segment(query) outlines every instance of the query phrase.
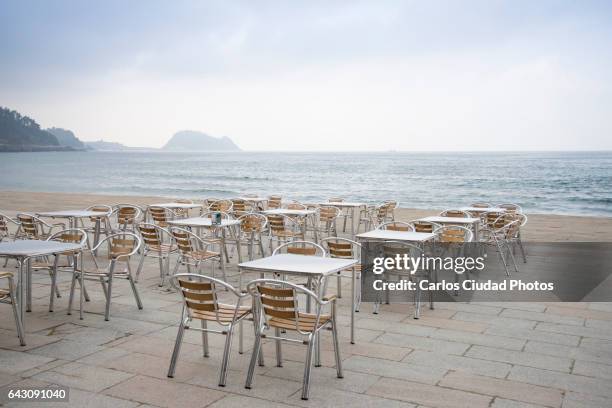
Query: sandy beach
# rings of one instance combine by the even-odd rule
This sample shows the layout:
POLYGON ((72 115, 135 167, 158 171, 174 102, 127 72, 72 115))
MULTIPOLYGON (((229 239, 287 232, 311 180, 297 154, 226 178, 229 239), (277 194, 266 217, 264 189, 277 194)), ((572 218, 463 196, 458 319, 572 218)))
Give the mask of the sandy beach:
MULTIPOLYGON (((145 205, 169 201, 169 197, 108 195, 101 195, 74 193, 23 192, 7 191, 1 191, 0 196, 0 212, 12 216, 18 212, 57 211, 71 209, 82 209, 95 204, 104 204, 111 205, 121 203, 131 203, 139 205, 145 205)), ((528 222, 522 233, 525 240, 550 242, 565 241, 584 241, 603 242, 612 241, 612 217, 598 217, 534 214, 528 214, 528 222)), ((443 208, 436 210, 428 210, 405 208, 399 208, 396 212, 396 219, 404 221, 409 221, 420 217, 438 214, 443 208)), ((197 197, 192 198, 197 201, 197 197)))

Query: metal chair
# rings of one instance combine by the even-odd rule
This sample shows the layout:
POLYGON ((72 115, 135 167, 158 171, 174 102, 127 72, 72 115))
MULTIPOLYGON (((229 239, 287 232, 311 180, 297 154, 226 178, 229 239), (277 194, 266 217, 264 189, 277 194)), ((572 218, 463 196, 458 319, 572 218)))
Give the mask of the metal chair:
POLYGON ((279 246, 273 251, 272 256, 284 253, 300 255, 315 256, 326 257, 326 252, 324 248, 318 244, 314 242, 301 240, 302 241, 294 241, 285 243, 279 246))
POLYGON ((8 289, 0 288, 0 303, 10 304, 13 312, 13 316, 15 320, 17 332, 21 347, 26 345, 25 341, 22 324, 17 308, 15 287, 13 278, 13 274, 10 272, 0 271, 0 279, 7 279, 8 283, 8 289))
MULTIPOLYGON (((87 249, 88 236, 85 230, 81 229, 67 229, 55 233, 47 238, 47 241, 56 241, 66 243, 80 244, 81 250, 77 251, 71 251, 55 254, 51 262, 47 256, 31 263, 31 271, 47 270, 51 279, 51 285, 49 307, 49 311, 53 313, 54 305, 54 297, 61 298, 57 283, 57 276, 56 271, 65 270, 72 273, 75 264, 82 255, 82 251, 87 249), (66 262, 60 263, 62 255, 66 257, 66 262)), ((89 299, 85 290, 84 295, 88 302, 89 299)))
POLYGON ((477 202, 470 204, 470 207, 479 208, 487 208, 492 207, 491 203, 485 202, 477 202))
POLYGON ((110 317, 110 310, 112 295, 112 289, 114 280, 119 278, 128 280, 135 298, 138 309, 143 309, 141 300, 131 273, 130 260, 131 256, 138 252, 141 245, 141 238, 133 232, 120 232, 109 236, 105 238, 92 249, 92 253, 94 258, 94 269, 86 270, 82 255, 80 265, 76 270, 73 276, 70 293, 68 310, 68 314, 71 314, 74 295, 75 284, 78 279, 81 284, 80 301, 80 318, 83 319, 83 310, 84 280, 88 280, 97 281, 101 283, 106 299, 105 316, 105 320, 108 321, 110 317), (101 257, 97 253, 98 249, 103 246, 107 246, 107 250, 106 257, 109 263, 102 269, 99 265, 103 264, 101 257), (121 270, 117 270, 117 264, 121 262, 125 263, 125 269, 121 270))
POLYGON ((282 204, 282 197, 279 195, 270 195, 268 199, 268 206, 267 204, 268 209, 276 209, 281 208, 282 204))
POLYGON ((135 227, 140 218, 144 213, 141 207, 131 204, 118 204, 113 207, 113 215, 115 216, 116 224, 116 228, 114 229, 114 233, 121 231, 125 231, 136 232, 135 227))
POLYGON ((220 262, 224 282, 227 280, 224 260, 220 252, 212 251, 208 248, 214 244, 204 239, 190 231, 182 228, 175 227, 171 227, 170 232, 177 245, 179 255, 174 270, 173 275, 177 274, 180 266, 185 265, 189 274, 192 266, 200 273, 203 262, 207 261, 211 261, 212 267, 211 273, 214 278, 214 261, 220 262))
POLYGON ((437 223, 428 221, 415 220, 408 223, 414 228, 412 229, 416 232, 427 233, 435 233, 437 229, 442 228, 442 225, 437 223))
POLYGON ((461 218, 470 218, 470 214, 468 212, 460 210, 445 210, 438 215, 444 217, 461 218))
POLYGON ((178 252, 178 250, 173 244, 173 240, 172 236, 168 230, 156 225, 148 223, 141 223, 136 227, 142 238, 144 247, 134 281, 138 282, 139 277, 143 267, 145 257, 150 257, 158 259, 160 271, 160 288, 164 285, 165 276, 170 274, 170 255, 178 252))
MULTIPOLYGON (((430 280, 432 279, 432 271, 421 268, 417 270, 409 270, 392 268, 386 268, 382 276, 383 280, 387 282, 392 278, 397 278, 398 280, 407 279, 416 282, 416 289, 414 293, 414 305, 415 303, 414 319, 419 319, 421 306, 419 280, 423 278, 430 280)), ((394 258, 397 254, 406 255, 411 258, 416 259, 423 257, 423 248, 406 242, 398 241, 387 241, 382 244, 382 253, 385 258, 394 258)), ((380 293, 378 294, 374 309, 374 314, 378 313, 381 301, 380 293)), ((430 308, 433 309, 433 293, 429 291, 430 308)), ((385 292, 387 305, 389 302, 389 290, 385 292)))
POLYGON ((113 230, 110 222, 110 218, 113 213, 113 207, 106 205, 94 205, 86 208, 86 211, 91 211, 101 214, 89 218, 90 224, 89 226, 85 225, 83 218, 80 219, 82 229, 89 233, 93 234, 93 246, 97 245, 100 239, 101 235, 108 236, 112 234, 113 230))
MULTIPOLYGON (((248 296, 227 283, 211 277, 193 274, 178 274, 171 278, 172 285, 179 288, 184 304, 175 344, 167 376, 173 379, 185 330, 190 329, 202 331, 203 353, 204 357, 209 357, 208 333, 218 333, 226 336, 224 349, 219 378, 219 386, 224 387, 226 382, 234 330, 242 320, 252 314, 252 308, 248 306, 241 306, 241 302, 248 296), (218 297, 220 290, 227 291, 235 297, 235 304, 220 303, 218 297), (208 329, 207 322, 215 322, 221 326, 221 330, 208 329), (189 325, 194 319, 201 321, 201 328, 194 328, 189 325)), ((238 350, 242 354, 242 349, 238 350)))
MULTIPOLYGON (((187 208, 177 208, 173 210, 177 218, 185 218, 189 217, 189 209, 187 208)), ((176 203, 189 204, 194 204, 193 200, 185 199, 175 199, 172 201, 176 203)))
MULTIPOLYGON (((328 250, 327 252, 331 258, 348 259, 354 259, 361 260, 361 244, 346 238, 330 237, 322 240, 321 245, 328 250)), ((345 271, 340 271, 337 275, 337 292, 338 298, 342 298, 342 293, 341 278, 347 278, 352 279, 352 273, 355 272, 357 281, 361 279, 361 263, 359 263, 345 271), (342 272, 350 272, 351 274, 347 275, 342 272)), ((355 311, 359 312, 361 300, 361 285, 356 285, 355 298, 355 311)))
POLYGON ((496 219, 489 231, 488 236, 481 241, 483 243, 496 248, 499 254, 507 276, 511 276, 508 267, 508 256, 512 260, 515 272, 518 272, 518 267, 515 261, 513 244, 516 243, 521 224, 521 220, 512 216, 514 214, 505 214, 496 219))
POLYGON ((237 246, 239 252, 241 250, 240 246, 246 244, 248 248, 248 256, 249 260, 253 260, 254 256, 254 247, 256 243, 259 247, 261 256, 265 256, 265 252, 263 242, 263 235, 266 230, 268 221, 265 216, 257 213, 248 213, 237 218, 241 221, 238 240, 241 244, 237 246))
POLYGON ((336 320, 336 296, 321 298, 309 289, 288 282, 271 279, 258 279, 247 283, 247 290, 255 300, 254 318, 255 326, 255 340, 245 386, 249 390, 252 386, 255 366, 261 352, 261 338, 275 339, 277 366, 282 367, 282 355, 281 342, 284 341, 307 345, 307 350, 304 371, 302 394, 301 399, 307 400, 309 395, 312 360, 317 339, 325 327, 331 326, 335 355, 337 378, 343 378, 336 320), (298 295, 304 295, 315 304, 315 313, 307 313, 300 310, 298 299, 298 295), (299 339, 281 336, 281 330, 298 333, 299 339), (324 306, 331 305, 330 314, 322 313, 324 306), (275 330, 273 335, 265 333, 272 328, 275 330))
POLYGON ((41 219, 37 216, 25 213, 20 213, 16 215, 19 226, 15 235, 15 239, 31 239, 44 240, 53 234, 55 228, 66 229, 65 223, 56 223, 50 224, 41 219))
POLYGON ((521 213, 523 212, 521 206, 517 204, 509 203, 503 203, 505 204, 501 204, 497 205, 497 207, 505 209, 508 212, 517 213, 521 213))
POLYGON ((317 221, 315 236, 322 237, 324 233, 328 236, 337 236, 337 222, 338 218, 342 216, 342 212, 339 208, 332 206, 322 206, 317 209, 316 223, 317 221))
POLYGON ((14 235, 19 228, 20 224, 18 221, 4 214, 0 213, 0 242, 6 239, 9 240, 14 240, 14 235), (14 225, 15 231, 11 234, 9 227, 10 224, 14 225))
POLYGON ((252 211, 250 204, 246 201, 241 199, 232 199, 232 214, 235 218, 239 218, 239 217, 252 211))
POLYGON ((407 232, 413 232, 415 231, 414 227, 411 223, 399 221, 393 221, 389 222, 386 222, 381 224, 376 228, 382 230, 387 230, 407 232))
POLYGON ((209 205, 208 210, 210 212, 220 212, 229 213, 233 210, 233 205, 232 201, 228 200, 218 200, 213 202, 209 205))
POLYGON ((274 215, 267 215, 267 217, 269 228, 269 240, 270 252, 273 252, 274 247, 273 247, 275 239, 279 245, 283 244, 281 243, 292 241, 299 238, 303 240, 305 238, 303 230, 295 219, 281 214, 276 214, 274 215))
POLYGON ((168 222, 179 217, 178 213, 177 213, 171 209, 164 207, 149 206, 147 209, 147 212, 153 221, 156 226, 163 228, 168 228, 168 222))

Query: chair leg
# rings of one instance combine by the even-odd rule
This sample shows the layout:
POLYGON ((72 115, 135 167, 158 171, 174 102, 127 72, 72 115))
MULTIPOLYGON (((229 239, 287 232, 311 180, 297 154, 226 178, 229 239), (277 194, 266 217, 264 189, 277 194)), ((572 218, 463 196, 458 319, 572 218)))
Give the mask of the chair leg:
POLYGON ((16 325, 18 337, 20 341, 21 347, 26 345, 25 341, 23 328, 19 313, 17 309, 17 306, 15 298, 15 289, 13 283, 11 278, 9 281, 9 287, 11 304, 16 325))
POLYGON ((137 304, 138 309, 142 310, 143 308, 143 306, 140 297, 133 279, 131 275, 128 275, 128 279, 131 285, 132 290, 137 304))
MULTIPOLYGON (((282 367, 282 355, 281 340, 276 339, 275 342, 276 353, 277 367, 282 367)), ((280 337, 280 330, 279 328, 275 328, 275 335, 276 337, 280 337)))
POLYGON ((519 237, 517 240, 518 245, 521 252, 521 253, 524 263, 527 263, 526 254, 520 236, 519 237))
POLYGON ((337 329, 336 318, 336 303, 334 302, 332 306, 333 309, 332 314, 332 335, 333 339, 335 356, 335 360, 337 372, 337 378, 343 378, 342 364, 341 360, 339 344, 337 329))
POLYGON ((185 320, 183 319, 180 324, 179 327, 172 355, 169 369, 167 375, 169 378, 173 378, 174 376, 176 365, 180 351, 181 346, 183 338, 185 327, 185 320))
POLYGON ((255 317, 255 340, 251 358, 248 370, 247 377, 245 384, 245 389, 251 389, 254 373, 256 363, 259 357, 261 346, 261 341, 260 332, 261 328, 257 328, 259 325, 258 319, 255 317))
POLYGON ((159 263, 160 275, 160 282, 159 287, 163 287, 164 283, 165 276, 164 259, 160 256, 158 259, 159 263))
MULTIPOLYGON (((49 304, 49 312, 53 312, 54 306, 54 300, 56 293, 57 289, 57 271, 55 267, 53 268, 55 269, 49 271, 51 279, 51 290, 49 304)), ((54 257, 56 258, 55 264, 57 264, 57 260, 58 256, 54 257)), ((60 293, 58 292, 57 292, 58 295, 60 293)))
POLYGON ((310 375, 311 377, 312 363, 313 353, 316 342, 316 336, 314 332, 309 336, 309 341, 307 347, 307 351, 305 363, 302 393, 301 400, 308 400, 309 395, 310 375))
POLYGON ((109 321, 110 315, 111 298, 112 294, 112 282, 113 278, 112 275, 112 271, 108 278, 107 294, 107 298, 105 310, 105 321, 109 321))
POLYGON ((135 277, 135 281, 138 282, 140 274, 142 270, 146 253, 146 251, 143 251, 139 263, 136 273, 135 277))
POLYGON ((208 332, 203 330, 207 330, 207 324, 206 320, 201 320, 201 328, 203 329, 202 334, 203 354, 204 357, 209 357, 209 349, 208 336, 208 332))
MULTIPOLYGON (((73 273, 69 297, 69 301, 68 306, 67 315, 71 315, 75 286, 76 286, 77 274, 73 273)), ((80 290, 83 290, 82 286, 80 290)))
POLYGON ((219 382, 219 386, 224 387, 226 383, 227 379, 227 375, 231 351, 231 347, 233 336, 234 325, 230 324, 227 329, 226 338, 223 357, 220 374, 219 382))

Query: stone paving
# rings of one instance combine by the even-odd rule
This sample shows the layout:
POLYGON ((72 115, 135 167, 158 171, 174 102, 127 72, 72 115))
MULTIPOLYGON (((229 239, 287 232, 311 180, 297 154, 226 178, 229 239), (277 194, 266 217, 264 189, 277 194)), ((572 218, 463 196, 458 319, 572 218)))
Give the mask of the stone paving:
MULTIPOLYGON (((49 278, 43 273, 35 273, 33 281, 33 311, 26 316, 27 347, 19 346, 9 305, 0 306, 0 388, 57 384, 70 387, 70 403, 45 403, 45 407, 63 406, 80 407, 271 407, 292 406, 315 407, 488 407, 503 408, 526 407, 612 407, 612 303, 437 303, 435 310, 424 309, 420 321, 412 318, 412 305, 400 304, 382 305, 380 314, 374 315, 370 304, 363 304, 356 321, 357 345, 349 344, 349 281, 345 281, 339 309, 339 318, 344 379, 336 379, 330 331, 322 335, 322 367, 313 368, 310 400, 300 400, 305 346, 289 344, 283 346, 284 367, 275 367, 273 343, 265 342, 266 367, 257 367, 253 389, 244 389, 244 382, 253 339, 250 321, 245 326, 245 353, 240 355, 235 341, 226 388, 217 387, 217 383, 224 336, 210 334, 211 357, 203 358, 200 333, 187 331, 174 379, 166 377, 181 307, 178 295, 158 286, 158 269, 154 260, 147 260, 138 286, 145 308, 138 311, 127 281, 117 280, 113 289, 111 320, 105 323, 103 316, 104 305, 102 289, 91 281, 88 285, 91 301, 86 303, 84 320, 79 320, 78 312, 66 315, 70 274, 62 272, 59 285, 62 297, 56 300, 55 313, 48 312, 49 278)), ((229 272, 231 283, 236 283, 238 275, 234 260, 229 272)), ((8 407, 40 406, 29 403, 3 403, 8 407)), ((9 263, 7 270, 14 270, 14 263, 9 263)))

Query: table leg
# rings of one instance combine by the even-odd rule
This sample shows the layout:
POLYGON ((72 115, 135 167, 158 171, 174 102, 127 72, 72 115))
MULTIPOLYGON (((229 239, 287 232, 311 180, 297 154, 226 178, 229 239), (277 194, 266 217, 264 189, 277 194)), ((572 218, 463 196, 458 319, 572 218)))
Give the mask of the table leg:
POLYGON ((355 207, 351 207, 351 239, 354 239, 355 235, 354 227, 355 215, 355 207))
POLYGON ((356 278, 356 267, 352 267, 351 288, 351 321, 350 336, 350 340, 351 344, 355 344, 355 306, 356 308, 355 301, 356 278))
POLYGON ((228 263, 230 262, 225 240, 226 236, 225 232, 225 228, 221 228, 222 253, 223 252, 224 252, 226 261, 228 263))
POLYGON ((19 262, 18 283, 19 289, 18 287, 19 317, 23 330, 24 336, 25 338, 25 318, 24 320, 25 312, 25 297, 26 285, 25 280, 24 265, 27 259, 22 259, 17 261, 19 262))
POLYGON ((238 255, 238 262, 241 263, 242 263, 241 247, 241 236, 239 228, 239 226, 236 226, 234 236, 235 234, 236 240, 236 244, 238 255))
MULTIPOLYGON (((315 343, 315 367, 320 367, 321 365, 320 341, 320 330, 319 332, 316 336, 315 343)), ((321 299, 323 295, 323 284, 322 279, 324 278, 319 278, 317 283, 318 285, 317 296, 321 299)), ((322 306, 318 305, 316 306, 319 308, 322 306)))
POLYGON ((31 261, 29 257, 26 261, 26 279, 27 283, 26 296, 26 310, 27 312, 31 312, 32 302, 32 276, 31 261))

